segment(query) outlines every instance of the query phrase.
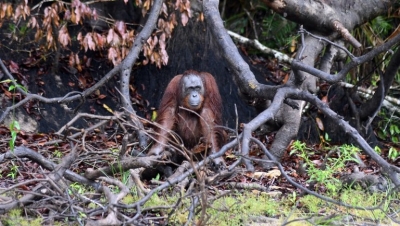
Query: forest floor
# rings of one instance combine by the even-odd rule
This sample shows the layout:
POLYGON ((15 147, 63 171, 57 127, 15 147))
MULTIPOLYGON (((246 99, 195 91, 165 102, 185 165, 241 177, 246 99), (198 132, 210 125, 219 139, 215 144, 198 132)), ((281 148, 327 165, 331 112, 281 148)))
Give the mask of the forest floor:
MULTIPOLYGON (((256 172, 248 172, 244 170, 214 184, 206 185, 207 196, 211 201, 207 210, 210 225, 275 225, 279 224, 300 225, 308 224, 313 225, 397 225, 393 220, 399 219, 400 202, 398 193, 390 193, 389 189, 377 192, 371 192, 361 187, 351 188, 338 186, 337 181, 341 175, 349 173, 360 166, 353 161, 346 161, 344 167, 338 168, 338 172, 329 172, 330 167, 320 171, 331 175, 324 181, 315 183, 310 181, 310 177, 316 174, 308 173, 300 166, 309 160, 319 169, 330 151, 341 148, 337 146, 330 146, 326 143, 310 146, 305 146, 295 142, 287 151, 282 162, 285 173, 298 183, 320 194, 356 207, 355 208, 334 204, 303 192, 285 179, 277 168, 263 173, 262 167, 256 166, 256 172), (305 148, 309 156, 308 160, 303 159, 300 154, 301 148, 305 148)), ((69 194, 56 198, 60 204, 59 208, 55 206, 50 194, 39 194, 35 201, 20 207, 0 217, 1 222, 5 225, 39 224, 63 224, 67 222, 84 222, 85 218, 96 219, 100 216, 92 213, 98 205, 106 205, 104 195, 96 192, 93 188, 75 182, 68 185, 69 194), (70 206, 79 207, 79 214, 73 216, 63 213, 70 206)), ((0 162, 0 205, 5 205, 13 199, 18 199, 24 194, 35 193, 34 188, 41 184, 50 172, 39 164, 27 158, 12 159, 0 162)), ((118 161, 118 155, 123 134, 115 129, 111 124, 100 130, 87 133, 85 140, 86 150, 81 149, 78 156, 69 169, 82 176, 88 169, 104 167, 118 161)), ((176 225, 184 224, 187 214, 189 196, 181 198, 166 191, 160 191, 146 205, 146 210, 142 212, 143 217, 155 217, 153 222, 165 223, 165 219, 158 216, 169 217, 169 224, 176 225), (159 205, 178 206, 171 215, 166 214, 171 210, 158 210, 159 205), (150 210, 152 206, 156 206, 154 210, 150 210), (182 203, 178 205, 180 198, 182 203)), ((15 140, 15 146, 25 146, 40 154, 47 160, 57 164, 71 151, 69 142, 62 141, 54 134, 30 133, 19 131, 15 140)), ((146 189, 153 189, 166 180, 159 173, 152 176, 141 174, 142 182, 146 189)), ((0 154, 4 154, 10 147, 11 133, 7 127, 0 125, 0 154)), ((359 157, 366 165, 359 170, 367 174, 375 174, 379 172, 379 167, 365 155, 358 153, 359 157)), ((127 204, 134 202, 141 198, 132 190, 121 202, 127 204)), ((116 170, 111 176, 127 184, 126 173, 116 170)), ((229 151, 224 157, 229 165, 238 158, 229 151)), ((253 149, 252 157, 260 156, 260 150, 253 149)), ((125 214, 132 217, 136 212, 126 210, 125 214)), ((339 159, 338 151, 329 158, 339 159)), ((114 192, 118 192, 117 188, 110 186, 114 192)))

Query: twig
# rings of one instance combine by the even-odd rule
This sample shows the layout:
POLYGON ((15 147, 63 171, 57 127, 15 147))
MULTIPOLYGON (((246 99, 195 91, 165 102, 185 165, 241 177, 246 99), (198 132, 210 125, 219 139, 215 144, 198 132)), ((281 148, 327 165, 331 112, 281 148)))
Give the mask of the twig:
POLYGON ((228 30, 227 33, 236 41, 242 44, 248 44, 266 54, 272 54, 274 57, 275 58, 282 62, 285 62, 290 64, 293 59, 285 54, 275 50, 267 47, 262 44, 256 39, 251 40, 234 32, 228 30))
POLYGON ((393 46, 400 42, 400 33, 397 36, 385 43, 380 46, 376 47, 372 50, 364 55, 358 57, 354 57, 352 61, 345 65, 341 71, 333 75, 330 74, 317 69, 312 66, 304 64, 299 60, 292 60, 292 68, 295 69, 301 70, 305 72, 309 73, 317 77, 333 83, 338 82, 343 79, 346 74, 353 68, 360 64, 364 63, 373 59, 376 55, 389 50, 393 46))
MULTIPOLYGON (((361 92, 362 93, 367 94, 367 97, 373 95, 375 92, 373 90, 364 88, 359 86, 357 86, 357 91, 361 92)), ((385 100, 393 104, 398 105, 400 106, 400 99, 395 98, 390 96, 385 96, 385 100)), ((349 83, 343 82, 339 82, 338 84, 343 87, 348 88, 353 88, 356 86, 354 85, 349 83)))
MULTIPOLYGON (((48 160, 44 156, 33 150, 29 148, 22 146, 20 146, 15 148, 13 152, 9 151, 5 153, 0 155, 0 163, 8 159, 13 159, 17 157, 20 158, 28 158, 36 162, 45 168, 49 170, 54 170, 57 165, 54 163, 48 160)), ((96 189, 98 189, 100 185, 99 183, 92 181, 91 181, 84 177, 69 170, 66 170, 64 177, 71 181, 77 182, 91 186, 96 189)))
POLYGON ((299 33, 302 34, 306 33, 308 35, 320 41, 324 41, 346 52, 351 58, 351 59, 355 59, 356 57, 349 51, 343 46, 331 41, 330 40, 323 37, 318 36, 313 34, 310 32, 309 32, 301 26, 299 30, 299 33))
MULTIPOLYGON (((103 85, 113 76, 120 70, 120 66, 116 66, 110 71, 99 81, 91 87, 87 89, 81 93, 65 98, 66 97, 59 97, 47 98, 37 94, 32 94, 27 92, 20 88, 16 82, 16 79, 13 77, 4 64, 0 58, 0 66, 6 75, 11 81, 16 88, 18 92, 20 92, 25 98, 17 103, 13 104, 13 105, 6 108, 0 117, 0 123, 3 122, 6 117, 10 112, 12 110, 21 106, 27 102, 33 100, 37 100, 46 103, 64 103, 73 101, 81 98, 86 97, 103 85)), ((64 96, 70 96, 68 94, 64 96)))
MULTIPOLYGON (((62 179, 64 174, 76 158, 77 154, 77 147, 75 146, 70 153, 63 158, 60 164, 57 165, 48 176, 48 182, 52 182, 56 183, 61 179, 62 179)), ((31 202, 36 196, 36 194, 32 193, 28 193, 23 196, 16 201, 14 201, 10 203, 4 204, 0 204, 0 213, 4 213, 13 208, 17 207, 17 205, 25 205, 31 202)), ((44 187, 46 183, 40 183, 31 190, 35 192, 38 191, 38 194, 47 193, 51 191, 46 191, 46 189, 42 190, 39 190, 44 187)), ((17 150, 18 147, 14 149, 14 155, 17 150)), ((55 186, 54 183, 53 186, 55 186)))
MULTIPOLYGON (((111 164, 108 166, 104 167, 91 171, 86 171, 85 173, 85 177, 92 180, 96 179, 101 176, 104 176, 112 174, 116 170, 125 171, 129 169, 133 169, 142 167, 147 168, 149 168, 155 165, 160 162, 157 156, 147 156, 149 157, 129 158, 128 158, 122 161, 111 164)), ((161 161, 161 163, 167 163, 162 161, 161 161)))

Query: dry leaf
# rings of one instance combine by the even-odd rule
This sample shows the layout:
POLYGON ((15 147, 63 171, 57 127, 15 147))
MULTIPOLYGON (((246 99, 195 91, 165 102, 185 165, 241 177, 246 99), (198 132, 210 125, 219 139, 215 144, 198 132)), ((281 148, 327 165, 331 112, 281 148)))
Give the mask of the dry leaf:
POLYGON ((253 176, 252 177, 256 179, 267 178, 276 178, 280 176, 281 174, 280 170, 276 169, 274 169, 267 172, 254 172, 253 176))
POLYGON ((96 33, 93 34, 93 37, 98 49, 100 49, 104 47, 105 46, 105 42, 106 40, 105 36, 102 35, 96 32, 96 33))
POLYGON ((323 102, 327 104, 328 102, 328 96, 326 95, 322 97, 321 100, 323 102))
POLYGON ((117 32, 122 36, 126 33, 126 24, 122 21, 118 21, 114 23, 116 24, 114 25, 117 32))
POLYGON ((182 13, 181 16, 181 21, 183 26, 186 26, 187 22, 188 24, 189 19, 188 15, 186 13, 182 13))
POLYGON ((110 108, 105 104, 103 104, 103 108, 104 108, 109 112, 113 114, 113 112, 111 108, 110 108))
POLYGON ((83 44, 85 51, 87 51, 89 49, 94 51, 95 49, 95 44, 92 37, 91 33, 87 33, 84 39, 83 44))
POLYGON ((324 131, 324 126, 322 120, 318 117, 317 116, 316 121, 317 125, 320 130, 323 131, 324 131))
POLYGON ((79 87, 82 89, 85 89, 87 85, 86 80, 81 74, 78 78, 79 83, 79 87))
POLYGON ((67 29, 66 26, 67 25, 63 25, 59 31, 58 39, 60 43, 63 47, 65 47, 69 44, 71 43, 71 39, 67 29))

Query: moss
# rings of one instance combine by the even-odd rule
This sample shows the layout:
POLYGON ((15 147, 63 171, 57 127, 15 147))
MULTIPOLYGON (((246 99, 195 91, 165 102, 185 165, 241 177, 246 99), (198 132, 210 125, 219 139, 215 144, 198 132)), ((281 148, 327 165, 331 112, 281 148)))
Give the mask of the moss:
POLYGON ((4 226, 41 226, 42 224, 42 219, 40 218, 31 218, 24 216, 21 215, 22 211, 21 209, 13 209, 7 214, 1 217, 1 224, 2 222, 4 226))
POLYGON ((279 211, 279 207, 276 201, 264 193, 258 194, 246 193, 248 194, 238 194, 230 196, 224 197, 215 201, 207 211, 207 213, 211 215, 211 221, 213 225, 243 225, 249 223, 250 219, 250 216, 267 216, 271 217, 276 215, 279 211))
POLYGON ((122 200, 122 203, 127 204, 131 204, 135 202, 136 200, 137 202, 137 197, 134 197, 130 194, 126 195, 122 200))
POLYGON ((318 224, 329 224, 329 222, 323 219, 323 216, 328 216, 332 214, 337 215, 337 222, 346 218, 346 216, 356 216, 355 220, 369 219, 377 223, 392 223, 387 217, 388 213, 395 212, 399 206, 396 202, 398 199, 399 194, 395 193, 388 195, 384 193, 375 193, 366 195, 365 191, 361 190, 347 189, 343 189, 338 193, 338 197, 332 196, 335 200, 357 207, 371 207, 378 206, 382 201, 383 203, 380 209, 368 210, 350 208, 326 202, 314 196, 309 195, 299 198, 300 208, 295 211, 299 214, 310 217, 310 216, 314 216, 314 223, 318 222, 318 224))

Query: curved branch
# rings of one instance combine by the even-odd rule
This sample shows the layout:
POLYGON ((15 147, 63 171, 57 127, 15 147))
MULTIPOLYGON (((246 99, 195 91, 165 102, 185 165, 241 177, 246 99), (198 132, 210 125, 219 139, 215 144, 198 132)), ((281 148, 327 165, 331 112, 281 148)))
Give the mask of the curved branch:
POLYGON ((343 79, 348 72, 353 68, 360 64, 364 63, 373 59, 377 55, 383 52, 388 51, 391 47, 400 42, 400 34, 399 34, 384 44, 375 48, 366 54, 359 57, 354 58, 351 62, 344 66, 342 70, 336 74, 332 75, 317 69, 312 66, 307 65, 296 59, 292 61, 292 68, 295 69, 310 73, 311 74, 327 81, 333 83, 337 82, 343 79))
POLYGON ((383 81, 380 81, 380 83, 372 98, 360 107, 360 116, 361 118, 365 118, 372 115, 373 112, 379 111, 380 108, 385 97, 388 93, 390 87, 393 82, 394 79, 397 71, 399 70, 400 66, 400 48, 398 48, 396 52, 393 54, 391 59, 387 67, 383 76, 383 81), (380 103, 378 110, 377 107, 377 103, 380 103))
POLYGON ((230 68, 234 70, 233 72, 235 81, 239 88, 242 93, 249 95, 253 97, 258 97, 268 99, 272 99, 276 92, 281 86, 275 86, 265 85, 260 83, 256 80, 254 75, 251 71, 248 64, 243 60, 231 38, 229 36, 224 26, 218 10, 218 0, 203 0, 203 8, 205 19, 215 39, 220 47, 220 50, 227 61, 230 65, 230 68))
MULTIPOLYGON (((120 89, 121 87, 122 103, 123 107, 129 112, 135 116, 136 116, 135 112, 132 106, 130 97, 129 88, 130 77, 132 69, 132 67, 135 63, 138 57, 143 45, 150 36, 156 26, 157 19, 160 13, 163 2, 163 0, 155 0, 145 25, 141 31, 136 37, 132 47, 126 58, 125 58, 121 64, 120 78, 121 84, 120 89)), ((135 125, 138 129, 136 130, 141 149, 147 147, 147 137, 143 131, 144 129, 143 124, 135 117, 131 117, 135 125)))
POLYGON ((162 190, 180 182, 187 178, 190 175, 196 170, 205 165, 210 159, 214 159, 222 156, 225 152, 231 148, 232 148, 238 143, 236 139, 226 144, 217 152, 211 155, 210 155, 203 160, 199 162, 194 166, 186 171, 186 172, 170 180, 168 180, 157 187, 153 189, 144 197, 138 201, 132 204, 124 206, 126 207, 124 208, 136 208, 138 211, 136 215, 131 219, 132 222, 137 219, 140 215, 141 214, 140 207, 144 205, 154 194, 162 190))
POLYGON ((121 85, 122 99, 123 107, 130 112, 134 112, 130 99, 129 88, 130 75, 132 70, 132 67, 135 63, 141 50, 143 45, 147 40, 150 36, 156 26, 156 23, 164 0, 155 0, 154 2, 148 18, 145 25, 139 34, 136 36, 132 47, 126 58, 125 58, 121 64, 121 75, 120 73, 121 81, 121 85))
POLYGON ((22 105, 31 100, 36 100, 40 101, 44 103, 64 103, 69 102, 89 96, 92 93, 107 82, 111 78, 120 70, 120 66, 116 66, 110 71, 99 81, 91 87, 85 90, 81 93, 66 98, 64 97, 59 97, 47 98, 37 94, 33 94, 29 93, 22 89, 17 85, 16 80, 11 74, 8 70, 0 58, 0 66, 9 79, 11 79, 12 83, 16 87, 17 91, 21 93, 25 98, 17 103, 9 107, 7 107, 0 117, 0 124, 10 112, 12 110, 22 105))

